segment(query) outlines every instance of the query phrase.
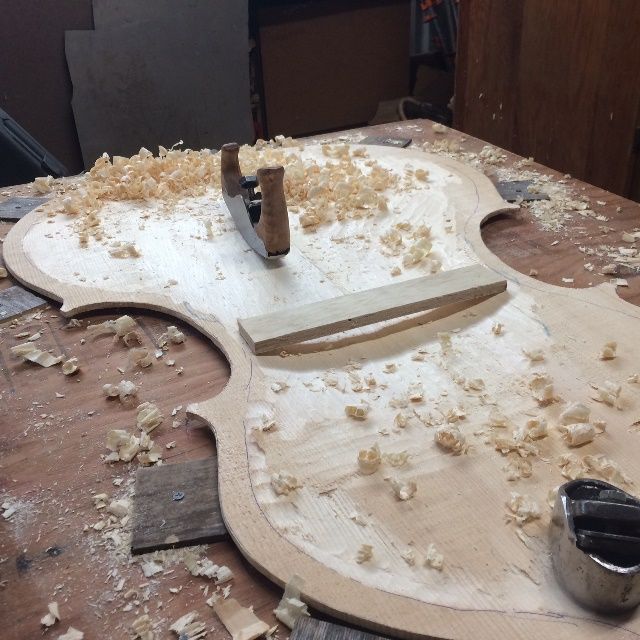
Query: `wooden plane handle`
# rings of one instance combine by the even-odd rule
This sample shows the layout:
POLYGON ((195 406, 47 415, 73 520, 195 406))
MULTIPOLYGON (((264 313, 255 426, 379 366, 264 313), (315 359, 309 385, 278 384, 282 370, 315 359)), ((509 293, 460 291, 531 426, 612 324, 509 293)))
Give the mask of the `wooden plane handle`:
POLYGON ((276 167, 265 167, 257 170, 257 177, 262 196, 261 213, 259 222, 255 227, 256 233, 262 240, 268 253, 272 255, 284 255, 288 253, 290 248, 290 233, 288 212, 284 192, 284 169, 281 165, 276 167))
POLYGON ((221 149, 221 176, 222 188, 229 196, 234 197, 241 193, 240 180, 242 176, 240 168, 238 155, 239 153, 239 147, 238 143, 233 142, 222 145, 221 149))

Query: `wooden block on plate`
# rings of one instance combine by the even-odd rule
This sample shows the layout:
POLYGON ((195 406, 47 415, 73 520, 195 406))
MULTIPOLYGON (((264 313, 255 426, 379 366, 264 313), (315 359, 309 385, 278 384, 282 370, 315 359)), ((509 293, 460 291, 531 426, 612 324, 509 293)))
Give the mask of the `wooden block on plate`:
POLYGON ((137 469, 135 492, 133 503, 133 526, 131 550, 134 555, 162 549, 209 543, 225 538, 227 534, 219 504, 217 474, 217 457, 151 467, 145 467, 137 469))
POLYGON ((499 293, 506 289, 507 283, 502 277, 480 265, 473 265, 396 283, 292 308, 286 308, 267 314, 238 320, 240 333, 255 354, 273 352, 288 345, 388 320, 454 303, 476 299, 499 293))

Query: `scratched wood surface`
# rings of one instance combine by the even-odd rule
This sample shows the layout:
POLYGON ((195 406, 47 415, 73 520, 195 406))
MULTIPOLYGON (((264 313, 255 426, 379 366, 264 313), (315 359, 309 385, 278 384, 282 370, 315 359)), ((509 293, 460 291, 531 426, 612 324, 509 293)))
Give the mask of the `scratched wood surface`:
MULTIPOLYGON (((114 426, 128 427, 131 418, 116 405, 105 405, 100 390, 106 370, 115 372, 111 362, 115 357, 100 339, 78 355, 91 365, 81 377, 70 381, 48 371, 7 360, 14 333, 44 329, 51 334, 51 346, 73 353, 81 336, 60 329, 65 322, 54 309, 45 312, 40 320, 29 321, 12 331, 5 327, 0 337, 2 358, 2 491, 31 505, 23 518, 2 523, 0 578, 7 581, 0 593, 0 609, 15 622, 7 638, 30 637, 39 631, 38 619, 46 612, 46 602, 58 598, 64 622, 86 631, 88 637, 127 637, 127 626, 135 617, 134 612, 118 613, 125 603, 106 578, 111 563, 104 549, 91 547, 81 529, 97 518, 90 499, 91 490, 113 492, 112 479, 119 472, 101 463, 98 455, 104 452, 104 433, 114 426), (40 418, 40 413, 53 414, 53 419, 40 418), (65 398, 55 398, 56 391, 65 393, 65 398), (62 383, 75 390, 69 393, 62 383)), ((607 202, 603 209, 612 219, 607 225, 615 230, 604 234, 597 223, 584 220, 586 229, 555 234, 541 231, 523 214, 513 221, 499 220, 489 225, 484 233, 488 246, 509 264, 526 273, 535 266, 541 279, 558 284, 561 277, 575 277, 575 284, 598 283, 606 278, 583 271, 584 256, 571 241, 609 242, 637 223, 637 205, 587 186, 586 194, 607 202), (550 247, 558 236, 566 241, 550 247)), ((170 368, 154 367, 145 379, 145 392, 153 393, 165 413, 175 406, 210 396, 224 385, 228 371, 222 357, 205 341, 187 329, 189 336, 184 353, 185 371, 179 383, 170 368)), ((175 573, 160 578, 159 592, 147 605, 150 610, 169 621, 196 607, 217 628, 212 637, 227 637, 201 597, 202 580, 175 573), (178 595, 170 594, 168 586, 186 585, 178 595)), ((219 543, 209 548, 209 558, 228 564, 237 573, 232 594, 244 604, 253 604, 258 614, 266 620, 280 593, 246 565, 230 543, 219 543)), ((179 441, 167 462, 209 455, 214 446, 209 432, 189 425, 168 436, 179 441)), ((372 133, 407 135, 419 141, 433 137, 428 122, 370 128, 372 133)), ((157 338, 164 329, 168 320, 147 315, 139 316, 157 338)), ((146 582, 137 566, 121 570, 133 586, 146 582)), ((637 280, 628 276, 630 287, 623 295, 638 304, 637 280)), ((469 139, 464 143, 468 149, 482 144, 469 139)), ((10 225, 2 224, 2 237, 10 225)), ((10 283, 0 280, 0 288, 10 283)), ((171 637, 166 630, 160 637, 171 637)))

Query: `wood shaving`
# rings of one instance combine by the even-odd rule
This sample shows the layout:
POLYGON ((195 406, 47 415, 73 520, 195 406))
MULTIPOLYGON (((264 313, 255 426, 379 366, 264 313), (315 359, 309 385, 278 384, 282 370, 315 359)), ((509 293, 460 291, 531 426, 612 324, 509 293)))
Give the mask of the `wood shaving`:
POLYGON ((494 335, 498 336, 503 335, 504 331, 504 326, 503 324, 499 322, 495 322, 492 326, 491 330, 494 335))
POLYGON ((535 417, 537 418, 532 418, 526 421, 525 425, 514 432, 513 436, 515 441, 530 441, 540 439, 545 437, 548 435, 547 426, 547 420, 543 417, 535 417))
POLYGON ((115 258, 121 259, 132 258, 137 258, 142 255, 133 242, 126 242, 116 241, 112 246, 112 247, 109 251, 109 255, 115 258))
POLYGON ((629 383, 636 384, 640 383, 640 373, 634 373, 627 378, 627 382, 629 383))
POLYGON ((395 478, 391 478, 390 483, 396 498, 402 501, 406 501, 412 498, 417 491, 417 485, 415 481, 406 481, 395 478))
POLYGON ((138 366, 142 368, 146 368, 152 365, 153 361, 152 356, 148 349, 140 347, 138 348, 133 348, 129 350, 129 367, 138 366))
POLYGON ((608 341, 602 348, 599 356, 601 360, 610 360, 616 358, 617 342, 613 341, 608 341))
POLYGON ((547 374, 543 373, 535 373, 529 381, 529 388, 531 389, 533 397, 542 405, 546 405, 555 402, 557 399, 555 393, 553 382, 547 374))
POLYGON ((432 124, 432 129, 434 133, 443 134, 447 132, 447 128, 445 125, 436 122, 432 124))
POLYGON ((416 554, 414 549, 409 549, 401 553, 402 559, 410 566, 415 566, 417 558, 416 559, 416 554))
POLYGON ((383 372, 389 374, 397 372, 398 368, 398 366, 394 363, 386 363, 383 368, 383 372))
POLYGON ((578 447, 593 441, 596 434, 595 427, 589 423, 576 423, 560 427, 564 439, 569 447, 578 447))
POLYGON ((301 599, 301 592, 304 585, 304 581, 299 575, 293 575, 290 580, 286 583, 284 593, 277 607, 273 612, 276 618, 290 629, 294 628, 295 624, 301 617, 310 615, 306 604, 301 599))
POLYGON ((379 467, 382 461, 380 449, 378 445, 374 444, 370 449, 363 449, 358 452, 357 460, 360 473, 366 475, 373 474, 379 467))
POLYGON ((138 413, 136 417, 136 423, 137 427, 147 433, 149 433, 159 426, 162 422, 164 418, 156 404, 148 402, 144 402, 137 407, 138 413))
POLYGON ((622 389, 620 385, 610 381, 606 381, 601 385, 592 385, 594 389, 595 393, 592 398, 597 401, 616 408, 621 408, 620 399, 621 391, 622 389))
POLYGON ((494 448, 504 455, 506 455, 511 452, 516 452, 520 457, 525 458, 529 456, 537 456, 539 452, 536 446, 529 442, 521 440, 517 440, 513 437, 498 437, 494 439, 494 448))
POLYGON ((58 606, 58 603, 54 601, 48 604, 48 613, 40 619, 40 624, 46 627, 50 627, 54 625, 58 621, 61 619, 58 606))
POLYGON ((444 352, 449 350, 452 346, 452 338, 450 332, 437 332, 437 338, 440 344, 441 350, 444 352))
POLYGON ((394 453, 386 453, 382 454, 382 460, 387 464, 393 467, 400 467, 406 465, 409 459, 409 455, 407 451, 401 451, 394 453))
POLYGON ((233 598, 219 601, 214 604, 213 608, 222 623, 231 635, 232 640, 253 640, 265 634, 269 629, 269 625, 257 617, 251 608, 243 607, 233 598))
POLYGON ((422 383, 418 382, 410 384, 407 393, 408 398, 412 402, 422 402, 424 397, 424 391, 422 383))
POLYGON ((170 626, 169 630, 174 632, 178 636, 178 640, 199 640, 205 636, 207 632, 205 623, 198 620, 199 615, 197 611, 192 611, 179 618, 170 626))
POLYGON ((368 544, 362 544, 358 550, 356 554, 356 561, 359 565, 369 561, 373 558, 373 549, 372 545, 368 544))
POLYGON ((75 375, 80 369, 77 357, 72 357, 62 363, 62 368, 61 366, 62 373, 66 376, 75 375))
POLYGON ((287 495, 303 486, 295 476, 285 471, 282 471, 271 475, 271 484, 274 490, 277 495, 287 495))
POLYGON ((525 356, 532 362, 539 362, 545 360, 545 356, 543 350, 539 348, 534 349, 522 349, 525 356))
POLYGON ((11 353, 15 356, 22 358, 23 361, 28 361, 39 365, 46 368, 59 364, 62 360, 62 356, 54 356, 37 348, 36 346, 29 342, 17 345, 11 348, 11 353))
POLYGON ((142 339, 137 331, 130 331, 122 336, 122 340, 125 345, 129 348, 142 344, 142 339))
POLYGON ((567 425, 588 422, 590 415, 590 409, 583 404, 578 402, 573 402, 568 405, 561 413, 559 417, 560 423, 563 425, 567 425))
POLYGON ((369 406, 364 403, 360 405, 345 405, 345 411, 346 415, 352 418, 359 420, 365 420, 370 410, 369 406))
POLYGON ((577 455, 571 453, 560 456, 558 463, 561 473, 567 480, 573 480, 581 478, 585 475, 587 470, 584 464, 577 455))
POLYGON ((54 177, 50 176, 40 176, 35 178, 32 184, 36 191, 37 192, 43 194, 50 193, 54 186, 55 182, 54 177))
POLYGON ((530 477, 532 474, 532 463, 527 459, 519 457, 511 457, 503 468, 506 473, 507 479, 509 481, 515 481, 524 478, 530 477))
POLYGON ((596 475, 614 484, 632 484, 631 480, 627 475, 623 473, 619 466, 615 462, 601 454, 595 455, 588 455, 583 458, 583 463, 588 473, 596 475))
POLYGON ((492 407, 489 413, 488 420, 489 426, 496 428, 505 428, 509 426, 509 419, 500 410, 495 407, 492 407))
POLYGON ((124 403, 131 397, 137 395, 139 388, 132 382, 127 380, 123 380, 116 384, 107 384, 103 385, 103 391, 106 397, 119 397, 120 402, 124 403))
POLYGON ((425 555, 424 566, 432 568, 441 571, 443 567, 444 562, 444 558, 443 554, 438 551, 435 546, 434 543, 430 543, 427 548, 425 555))
POLYGON ((67 632, 63 634, 58 636, 57 640, 84 640, 84 633, 81 631, 70 626, 67 631, 67 632))
POLYGON ((466 441, 464 436, 457 426, 451 425, 445 425, 438 428, 435 433, 434 436, 435 441, 440 447, 457 455, 466 452, 467 448, 466 441))
POLYGON ((167 327, 167 331, 160 337, 159 342, 161 346, 165 345, 169 342, 173 344, 179 344, 184 343, 186 339, 185 335, 182 331, 178 330, 176 326, 171 325, 167 327))
POLYGON ((526 523, 540 518, 541 514, 540 509, 537 503, 527 495, 523 495, 516 492, 511 492, 507 506, 510 512, 510 515, 519 526, 521 526, 526 523))
POLYGON ((395 415, 394 420, 394 425, 399 428, 404 428, 407 426, 408 422, 408 418, 404 413, 400 412, 395 415))
POLYGON ((145 640, 154 640, 154 635, 151 620, 148 614, 144 614, 133 620, 131 627, 134 635, 134 639, 145 640))

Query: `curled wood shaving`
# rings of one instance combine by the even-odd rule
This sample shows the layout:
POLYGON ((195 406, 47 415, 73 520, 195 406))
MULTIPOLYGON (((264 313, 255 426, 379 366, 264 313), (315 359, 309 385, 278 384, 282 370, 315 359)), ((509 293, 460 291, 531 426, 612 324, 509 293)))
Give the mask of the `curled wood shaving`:
POLYGON ((265 634, 269 629, 269 625, 257 617, 251 608, 243 607, 233 598, 229 598, 214 603, 213 608, 222 623, 230 634, 233 640, 253 640, 265 634))
POLYGON ((560 423, 564 425, 574 424, 588 422, 590 415, 590 409, 583 404, 578 402, 573 402, 568 405, 561 413, 559 417, 560 423))
POLYGON ((507 506, 510 512, 510 515, 515 521, 520 526, 526 523, 540 518, 541 514, 540 509, 536 502, 528 496, 520 494, 516 492, 511 492, 507 506))
POLYGON ((48 613, 41 618, 40 622, 42 626, 48 627, 52 626, 61 619, 58 606, 58 603, 54 601, 48 604, 48 613))
POLYGON ((610 360, 616 357, 617 346, 617 342, 611 341, 606 343, 602 348, 600 354, 600 360, 610 360))
POLYGON ((569 447, 578 447, 593 441, 596 434, 595 426, 590 423, 576 423, 560 427, 565 441, 569 447))
POLYGON ((466 441, 464 436, 457 426, 451 425, 444 425, 437 429, 434 435, 435 442, 441 447, 457 455, 466 452, 467 448, 466 441))
POLYGON ((151 620, 148 614, 143 614, 134 620, 131 626, 135 639, 144 640, 154 640, 155 636, 153 630, 151 620))
POLYGON ((286 583, 284 593, 276 609, 274 609, 274 614, 276 618, 290 629, 293 629, 297 620, 304 616, 309 616, 308 606, 301 600, 301 592, 304 585, 304 581, 299 575, 293 575, 290 580, 286 583))
POLYGON ((62 363, 62 373, 66 376, 74 375, 78 372, 80 368, 78 362, 78 357, 72 357, 62 363))
POLYGON ((417 491, 417 485, 415 481, 408 481, 395 478, 391 478, 390 483, 396 498, 402 501, 406 501, 412 498, 417 491))
POLYGON ((424 562, 425 566, 441 571, 443 567, 444 562, 444 558, 443 554, 438 551, 435 546, 434 543, 430 543, 425 554, 425 558, 424 562))
POLYGON ((161 413, 157 405, 149 402, 144 402, 137 407, 138 413, 136 419, 137 427, 148 434, 156 428, 162 423, 164 417, 161 413))
POLYGON ((295 476, 285 471, 282 471, 271 475, 271 484, 274 490, 277 495, 288 495, 292 492, 302 487, 302 485, 295 476))
POLYGON ((116 384, 107 384, 103 385, 103 392, 108 397, 119 397, 120 402, 124 402, 129 398, 136 395, 139 389, 133 382, 127 380, 123 380, 116 384))
POLYGON ((360 473, 367 475, 373 474, 379 467, 381 463, 381 453, 377 443, 368 449, 363 449, 358 452, 357 460, 360 473))
POLYGON ((17 345, 11 348, 11 353, 16 356, 20 357, 24 361, 28 361, 39 365, 46 368, 59 364, 62 360, 62 356, 54 356, 37 348, 34 344, 29 342, 17 345))
POLYGON ((141 347, 129 349, 129 366, 138 366, 142 368, 146 368, 152 365, 153 361, 152 356, 148 349, 141 347))
POLYGON ((197 611, 193 611, 184 615, 177 620, 170 626, 169 630, 174 632, 178 637, 179 640, 199 640, 205 636, 207 632, 205 623, 198 620, 199 615, 197 611))

